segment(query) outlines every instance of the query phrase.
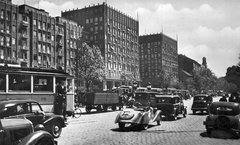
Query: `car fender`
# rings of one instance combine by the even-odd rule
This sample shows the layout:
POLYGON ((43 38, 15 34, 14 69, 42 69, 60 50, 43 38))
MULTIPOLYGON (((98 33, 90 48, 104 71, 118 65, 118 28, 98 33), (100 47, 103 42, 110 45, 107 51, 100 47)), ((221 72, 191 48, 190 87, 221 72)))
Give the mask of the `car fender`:
POLYGON ((162 112, 161 110, 157 110, 153 116, 152 119, 153 122, 161 120, 161 116, 162 112))
POLYGON ((116 118, 114 123, 118 123, 120 119, 120 116, 119 118, 121 111, 116 117, 116 118))
POLYGON ((144 112, 142 117, 140 125, 141 124, 148 124, 150 121, 151 117, 151 113, 149 110, 148 112, 144 112))
POLYGON ((62 127, 66 127, 65 123, 63 118, 59 116, 51 116, 51 117, 44 121, 43 124, 46 130, 52 129, 51 128, 52 123, 56 122, 54 121, 59 121, 62 126, 62 127))
POLYGON ((55 145, 56 143, 50 133, 49 133, 45 131, 37 131, 32 133, 27 136, 22 140, 21 141, 18 145, 32 145, 37 144, 40 139, 45 138, 45 139, 47 138, 52 144, 49 145, 55 145))

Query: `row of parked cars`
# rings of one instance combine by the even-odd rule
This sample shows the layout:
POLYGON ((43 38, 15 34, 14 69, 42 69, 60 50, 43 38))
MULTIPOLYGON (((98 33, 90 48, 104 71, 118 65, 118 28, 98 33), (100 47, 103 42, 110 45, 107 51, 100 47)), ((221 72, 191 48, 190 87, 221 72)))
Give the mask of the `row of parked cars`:
POLYGON ((62 115, 57 115, 53 113, 44 112, 41 106, 37 101, 31 100, 1 100, 0 103, 0 145, 17 145, 15 144, 23 145, 55 145, 58 143, 53 138, 58 138, 61 134, 62 128, 66 126, 64 119, 62 115))

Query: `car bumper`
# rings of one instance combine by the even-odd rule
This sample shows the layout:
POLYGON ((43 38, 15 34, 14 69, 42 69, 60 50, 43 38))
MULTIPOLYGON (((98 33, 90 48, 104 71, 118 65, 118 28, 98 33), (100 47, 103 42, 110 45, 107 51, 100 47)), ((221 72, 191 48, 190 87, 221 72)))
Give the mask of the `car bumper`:
POLYGON ((209 109, 207 108, 191 108, 191 110, 192 110, 195 111, 193 110, 198 111, 204 111, 209 109))

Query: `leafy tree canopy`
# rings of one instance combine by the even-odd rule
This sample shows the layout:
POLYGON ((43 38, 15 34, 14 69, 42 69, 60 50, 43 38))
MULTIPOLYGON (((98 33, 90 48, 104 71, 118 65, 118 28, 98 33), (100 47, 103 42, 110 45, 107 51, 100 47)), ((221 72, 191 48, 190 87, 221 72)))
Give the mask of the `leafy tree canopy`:
POLYGON ((105 77, 105 65, 104 60, 101 54, 101 52, 99 48, 94 46, 92 47, 89 46, 85 43, 83 43, 81 48, 77 51, 77 55, 76 59, 77 59, 75 68, 76 67, 77 68, 78 76, 80 76, 85 82, 87 90, 89 90, 90 84, 94 81, 102 81, 105 77))

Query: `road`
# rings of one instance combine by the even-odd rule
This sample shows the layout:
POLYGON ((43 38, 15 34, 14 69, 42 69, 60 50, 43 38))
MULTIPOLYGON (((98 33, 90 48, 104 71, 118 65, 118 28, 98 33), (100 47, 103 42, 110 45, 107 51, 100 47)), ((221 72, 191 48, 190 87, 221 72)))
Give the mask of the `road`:
MULTIPOLYGON (((161 144, 166 145, 176 145, 174 144, 183 145, 240 145, 240 139, 230 139, 230 135, 224 132, 218 131, 213 131, 212 135, 210 136, 207 135, 203 122, 208 114, 202 114, 192 115, 191 108, 192 100, 188 100, 184 102, 188 110, 188 114, 186 118, 180 118, 175 121, 163 121, 159 127, 156 122, 150 123, 149 128, 143 131, 132 128, 125 131, 121 131, 118 129, 118 125, 114 123, 115 118, 120 111, 113 112, 109 110, 108 112, 85 114, 85 113, 79 118, 69 118, 68 121, 69 123, 67 127, 63 129, 62 135, 58 139, 58 145, 157 145, 161 144)), ((213 99, 218 102, 219 98, 218 97, 213 99)))

